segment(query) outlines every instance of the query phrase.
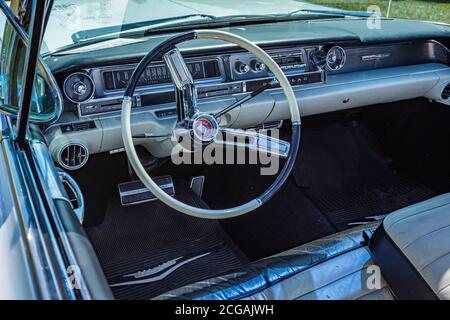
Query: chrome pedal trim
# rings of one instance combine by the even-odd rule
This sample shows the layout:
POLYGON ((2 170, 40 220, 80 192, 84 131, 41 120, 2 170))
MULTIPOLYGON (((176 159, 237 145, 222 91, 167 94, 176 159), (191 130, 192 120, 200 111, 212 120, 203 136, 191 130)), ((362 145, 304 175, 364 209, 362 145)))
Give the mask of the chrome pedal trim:
MULTIPOLYGON (((151 191, 147 189, 143 183, 139 180, 135 180, 133 181, 125 182, 118 185, 119 194, 122 207, 154 201, 158 199, 151 191)), ((175 194, 175 189, 173 181, 171 176, 167 175, 153 178, 160 188, 173 197, 175 194)))
POLYGON ((201 198, 202 198, 203 190, 204 186, 205 176, 194 176, 190 178, 189 182, 189 186, 192 191, 201 198))

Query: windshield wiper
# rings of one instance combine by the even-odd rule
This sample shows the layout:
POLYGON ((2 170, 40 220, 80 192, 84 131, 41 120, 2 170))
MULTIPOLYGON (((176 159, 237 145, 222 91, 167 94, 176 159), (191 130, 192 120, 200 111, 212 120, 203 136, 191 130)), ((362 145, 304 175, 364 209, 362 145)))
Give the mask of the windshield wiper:
POLYGON ((266 22, 279 21, 280 15, 241 15, 218 17, 212 15, 198 14, 189 15, 132 23, 126 24, 80 31, 75 33, 71 36, 73 43, 59 48, 50 52, 45 53, 44 56, 49 55, 58 54, 78 48, 116 39, 121 38, 134 38, 143 37, 149 34, 157 32, 176 31, 190 27, 196 27, 206 25, 219 24, 224 26, 239 22, 239 19, 247 23, 257 21, 266 22))
POLYGON ((129 31, 134 31, 143 28, 153 26, 158 26, 163 27, 167 25, 172 25, 181 23, 186 22, 199 22, 204 20, 209 21, 218 19, 214 15, 200 14, 191 14, 187 15, 167 18, 129 23, 94 29, 78 31, 71 36, 73 42, 78 43, 86 41, 92 39, 101 39, 114 37, 115 39, 118 35, 120 36, 125 34, 129 31))
POLYGON ((71 36, 74 44, 81 43, 94 39, 98 41, 107 40, 119 37, 123 37, 144 36, 154 31, 161 31, 169 29, 176 29, 174 30, 185 28, 188 26, 197 26, 207 24, 228 24, 240 22, 259 21, 273 21, 282 18, 286 18, 286 14, 262 15, 253 14, 245 15, 233 15, 220 17, 204 14, 193 14, 189 15, 152 20, 113 26, 80 31, 75 33, 71 36))
POLYGON ((323 9, 325 10, 315 9, 300 9, 291 12, 286 16, 292 17, 301 14, 318 14, 340 16, 344 17, 348 16, 355 17, 372 17, 375 15, 379 15, 372 12, 357 11, 343 10, 329 10, 323 9))
POLYGON ((138 22, 112 26, 80 31, 75 33, 71 36, 73 43, 56 49, 42 55, 45 56, 57 54, 87 46, 120 38, 136 38, 144 36, 148 30, 159 29, 164 30, 178 24, 181 27, 185 27, 187 22, 197 25, 203 22, 210 22, 215 19, 218 19, 215 16, 203 14, 191 14, 193 15, 188 15, 161 19, 138 22))

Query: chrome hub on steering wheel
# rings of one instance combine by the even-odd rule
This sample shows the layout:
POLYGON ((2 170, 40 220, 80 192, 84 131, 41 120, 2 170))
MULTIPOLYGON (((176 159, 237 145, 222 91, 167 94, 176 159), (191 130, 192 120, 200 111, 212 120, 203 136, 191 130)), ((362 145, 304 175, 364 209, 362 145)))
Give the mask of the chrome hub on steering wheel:
POLYGON ((218 133, 219 129, 218 124, 216 120, 212 115, 202 113, 194 116, 192 123, 192 133, 194 140, 203 143, 201 144, 206 144, 214 141, 218 133))

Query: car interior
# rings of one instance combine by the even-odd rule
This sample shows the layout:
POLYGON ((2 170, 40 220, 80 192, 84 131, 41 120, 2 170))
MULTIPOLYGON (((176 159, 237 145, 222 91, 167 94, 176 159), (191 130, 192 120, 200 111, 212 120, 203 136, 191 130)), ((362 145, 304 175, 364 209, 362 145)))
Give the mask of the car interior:
MULTIPOLYGON (((298 153, 292 161, 292 170, 279 190, 264 204, 244 215, 223 219, 206 219, 185 214, 168 206, 149 191, 139 177, 124 149, 121 118, 125 91, 141 59, 173 34, 152 35, 134 42, 68 49, 42 55, 63 96, 63 107, 57 122, 40 127, 50 154, 61 174, 61 178, 114 298, 129 299, 450 299, 450 240, 448 231, 450 220, 450 69, 449 38, 442 26, 423 23, 410 32, 408 21, 386 20, 382 31, 367 30, 364 19, 349 21, 321 19, 313 22, 292 21, 223 28, 227 32, 240 36, 262 48, 285 74, 295 96, 301 116, 301 135, 298 153), (375 289, 366 286, 374 265, 380 266, 382 277, 375 289)), ((136 152, 145 171, 162 190, 179 201, 208 211, 240 205, 258 197, 271 187, 279 175, 261 175, 261 164, 241 163, 173 163, 170 152, 171 146, 167 132, 177 120, 176 95, 166 60, 160 55, 144 66, 131 99, 131 129, 136 152)), ((280 86, 271 82, 275 74, 256 55, 236 45, 217 40, 199 39, 177 44, 195 83, 198 110, 214 114, 262 87, 267 89, 220 117, 219 127, 248 129, 267 135, 276 130, 282 140, 289 141, 294 131, 289 102, 280 86)), ((290 160, 280 157, 281 167, 290 160)))

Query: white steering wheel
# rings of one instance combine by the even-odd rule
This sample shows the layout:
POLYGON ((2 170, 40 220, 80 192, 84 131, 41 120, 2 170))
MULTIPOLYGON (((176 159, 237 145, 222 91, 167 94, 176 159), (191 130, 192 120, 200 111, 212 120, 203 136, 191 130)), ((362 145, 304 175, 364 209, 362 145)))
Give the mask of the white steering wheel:
MULTIPOLYGON (((259 207, 273 196, 285 182, 291 171, 299 149, 301 121, 296 98, 288 79, 275 61, 263 50, 253 43, 243 38, 227 32, 212 30, 198 30, 174 37, 164 42, 150 52, 143 58, 135 69, 129 82, 123 98, 121 119, 124 147, 132 167, 143 184, 160 200, 174 209, 186 214, 196 217, 212 219, 220 219, 234 217, 247 213, 259 207), (141 164, 135 149, 131 128, 131 115, 133 96, 138 80, 150 62, 161 55, 163 55, 175 85, 186 101, 182 101, 183 107, 178 100, 178 110, 179 121, 184 123, 198 121, 199 117, 203 121, 210 121, 212 125, 218 127, 214 117, 189 108, 195 107, 196 95, 192 77, 188 74, 182 74, 187 68, 175 45, 185 41, 195 39, 216 39, 235 44, 255 55, 274 75, 287 98, 290 110, 292 129, 291 143, 280 140, 265 142, 270 144, 288 145, 285 151, 286 161, 275 181, 262 195, 244 204, 232 208, 213 210, 195 207, 182 202, 169 195, 156 184, 141 164)), ((258 136, 256 140, 260 139, 264 136, 258 136)))

